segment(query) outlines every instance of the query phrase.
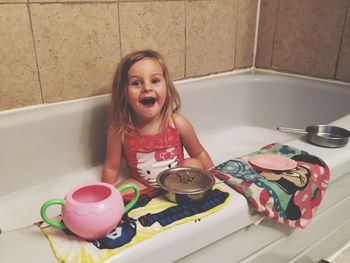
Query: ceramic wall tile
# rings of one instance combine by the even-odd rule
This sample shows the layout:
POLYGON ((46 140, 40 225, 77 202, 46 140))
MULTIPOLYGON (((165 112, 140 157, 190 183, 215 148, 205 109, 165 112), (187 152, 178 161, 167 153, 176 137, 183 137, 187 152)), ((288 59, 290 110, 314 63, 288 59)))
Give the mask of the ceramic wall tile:
POLYGON ((184 78, 184 68, 185 24, 185 6, 184 2, 172 1, 166 2, 140 2, 136 3, 130 2, 124 3, 120 3, 120 18, 122 55, 123 56, 133 51, 145 49, 152 49, 158 51, 164 58, 168 67, 170 74, 173 79, 180 79, 184 78))
POLYGON ((34 53, 33 41, 31 31, 27 6, 24 4, 2 4, 0 7, 0 39, 1 43, 0 56, 0 77, 1 81, 0 90, 0 110, 2 110, 42 103, 36 63, 34 53))
POLYGON ((51 102, 91 96, 109 92, 111 83, 116 66, 120 59, 120 55, 118 21, 118 3, 90 4, 85 3, 83 4, 53 4, 47 5, 33 4, 31 7, 32 13, 33 27, 43 94, 45 102, 51 102))
POLYGON ((347 19, 345 25, 343 36, 342 43, 339 56, 339 60, 338 64, 337 69, 336 79, 350 82, 350 4, 349 4, 347 12, 347 19))
POLYGON ((120 0, 28 0, 29 3, 48 3, 52 4, 57 3, 80 3, 103 2, 117 2, 120 0))
POLYGON ((16 3, 27 3, 27 0, 0 0, 0 4, 3 3, 9 4, 16 3))
POLYGON ((235 68, 249 67, 253 65, 254 53, 254 44, 256 25, 257 4, 258 0, 239 0, 238 8, 237 37, 236 51, 235 68))
POLYGON ((348 0, 333 0, 331 4, 329 0, 312 0, 306 1, 284 0, 279 2, 279 8, 277 20, 275 41, 272 59, 272 67, 278 70, 291 72, 324 78, 334 78, 337 58, 341 39, 347 5, 348 0))
POLYGON ((259 23, 258 28, 258 37, 256 59, 256 67, 263 68, 270 68, 271 64, 273 46, 275 34, 275 28, 277 16, 278 4, 278 0, 261 0, 260 13, 259 23))
POLYGON ((186 77, 205 75, 213 73, 233 70, 234 66, 234 57, 236 45, 236 30, 237 16, 238 0, 217 0, 213 1, 190 1, 186 3, 186 11, 187 15, 186 20, 186 77))
MULTIPOLYGON (((118 0, 121 2, 150 2, 153 0, 118 0)), ((175 1, 182 2, 185 0, 157 0, 157 2, 163 2, 170 1, 174 2, 175 1)), ((194 0, 189 0, 192 1, 194 0)))

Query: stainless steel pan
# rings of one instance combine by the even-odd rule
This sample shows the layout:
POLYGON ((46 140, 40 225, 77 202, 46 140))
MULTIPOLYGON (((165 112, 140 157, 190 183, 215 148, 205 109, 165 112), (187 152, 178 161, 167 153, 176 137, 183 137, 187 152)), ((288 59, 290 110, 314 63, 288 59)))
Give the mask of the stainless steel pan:
POLYGON ((333 148, 337 148, 345 146, 348 142, 350 134, 350 131, 346 129, 340 127, 328 125, 313 125, 306 127, 306 129, 298 129, 282 127, 277 127, 277 129, 281 131, 301 133, 305 134, 308 141, 313 144, 324 147, 333 148))
POLYGON ((181 167, 177 167, 168 169, 162 172, 157 176, 157 180, 158 184, 165 192, 165 196, 169 201, 180 204, 185 204, 199 202, 204 200, 210 197, 213 187, 215 183, 215 179, 213 175, 203 170, 195 168, 181 167))

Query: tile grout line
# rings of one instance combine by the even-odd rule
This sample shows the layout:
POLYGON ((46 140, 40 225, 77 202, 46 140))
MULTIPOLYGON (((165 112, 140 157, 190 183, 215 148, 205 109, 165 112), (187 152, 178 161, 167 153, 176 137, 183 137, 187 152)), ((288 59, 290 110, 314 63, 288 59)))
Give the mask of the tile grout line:
POLYGON ((275 47, 276 37, 277 27, 278 21, 278 17, 280 6, 280 1, 278 0, 277 3, 277 7, 275 19, 275 24, 273 25, 275 25, 274 29, 273 38, 271 49, 271 53, 269 67, 271 69, 273 69, 273 65, 272 64, 273 60, 273 56, 275 47))
POLYGON ((121 30, 121 26, 120 11, 121 7, 120 2, 117 3, 118 9, 118 25, 119 29, 118 27, 119 43, 119 48, 120 58, 121 60, 123 56, 122 47, 122 43, 121 30))
POLYGON ((334 72, 333 79, 336 79, 338 69, 340 58, 340 56, 342 49, 344 39, 344 35, 347 19, 350 19, 347 15, 349 11, 350 4, 350 0, 348 0, 347 5, 347 9, 346 7, 344 21, 342 31, 341 37, 339 45, 338 52, 336 59, 335 67, 334 72))
POLYGON ((235 46, 234 53, 233 70, 237 69, 236 68, 237 62, 237 47, 238 31, 239 14, 239 0, 237 2, 236 16, 235 33, 235 46))
POLYGON ((259 30, 260 16, 261 4, 261 0, 258 0, 257 6, 256 17, 255 34, 254 39, 253 54, 253 58, 252 69, 255 69, 256 67, 256 62, 257 50, 258 42, 259 30))
POLYGON ((27 8, 29 21, 32 38, 33 48, 35 59, 35 61, 37 69, 37 73, 39 85, 40 94, 41 98, 41 102, 44 104, 45 103, 44 98, 43 90, 40 73, 38 60, 36 44, 35 43, 34 32, 32 18, 31 13, 30 4, 31 3, 27 2, 27 8))
POLYGON ((187 13, 188 5, 186 0, 184 3, 185 14, 184 23, 184 71, 183 78, 187 79, 187 13))

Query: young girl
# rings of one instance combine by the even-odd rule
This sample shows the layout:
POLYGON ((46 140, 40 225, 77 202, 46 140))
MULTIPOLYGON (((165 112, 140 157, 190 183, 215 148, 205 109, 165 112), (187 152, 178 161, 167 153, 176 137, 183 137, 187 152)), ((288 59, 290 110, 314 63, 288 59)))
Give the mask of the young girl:
MULTIPOLYGON (((177 166, 193 167, 207 169, 213 166, 212 160, 199 141, 191 124, 184 116, 179 113, 180 105, 180 99, 179 95, 170 79, 168 71, 160 54, 150 49, 129 54, 122 59, 117 69, 113 83, 111 105, 107 141, 106 156, 101 180, 108 183, 115 184, 119 174, 121 158, 124 157, 131 172, 132 177, 138 181, 137 185, 143 189, 149 187, 157 187, 156 177, 162 171, 177 166), (184 160, 183 147, 185 148, 190 158, 184 160)), ((126 181, 135 183, 135 180, 130 180, 126 181)))

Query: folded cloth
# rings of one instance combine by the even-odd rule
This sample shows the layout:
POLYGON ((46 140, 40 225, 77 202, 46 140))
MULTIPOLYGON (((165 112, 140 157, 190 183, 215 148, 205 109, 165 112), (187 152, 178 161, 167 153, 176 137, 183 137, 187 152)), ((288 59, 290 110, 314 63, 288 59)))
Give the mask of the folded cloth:
POLYGON ((246 197, 247 201, 255 210, 276 221, 283 224, 298 228, 304 228, 310 221, 313 217, 325 193, 329 180, 329 169, 326 163, 318 157, 311 155, 306 152, 287 145, 275 144, 270 144, 255 152, 235 159, 229 160, 214 167, 211 172, 220 179, 237 191, 246 197), (283 171, 267 170, 259 170, 249 164, 248 159, 259 154, 274 154, 286 156, 296 161, 297 165, 295 168, 283 171))
POLYGON ((208 199, 202 202, 191 204, 175 204, 165 200, 162 196, 151 198, 144 195, 129 212, 123 216, 122 221, 106 236, 98 240, 88 241, 78 237, 69 231, 64 231, 41 222, 39 226, 48 239, 57 259, 62 262, 69 262, 80 263, 87 262, 91 263, 102 262, 112 256, 160 232, 171 228, 177 225, 192 221, 198 222, 205 217, 221 209, 231 198, 229 194, 218 186, 214 186, 212 193, 208 199))

